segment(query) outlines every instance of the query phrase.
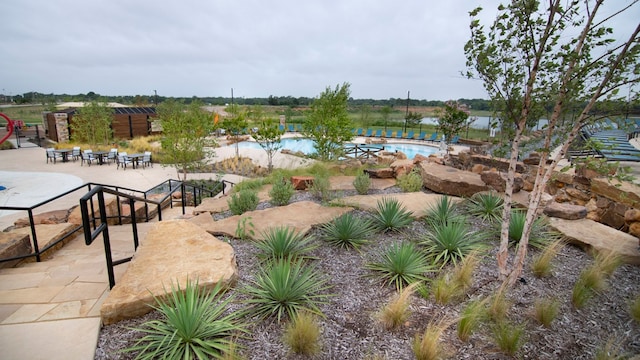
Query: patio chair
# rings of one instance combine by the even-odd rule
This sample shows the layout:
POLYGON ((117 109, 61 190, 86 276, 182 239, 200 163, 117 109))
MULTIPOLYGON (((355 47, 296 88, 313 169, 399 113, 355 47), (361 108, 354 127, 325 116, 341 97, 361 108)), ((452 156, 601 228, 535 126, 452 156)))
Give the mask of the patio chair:
POLYGON ((400 130, 396 132, 396 139, 402 139, 403 137, 403 131, 400 131, 400 130))
POLYGON ((407 135, 403 138, 406 139, 408 139, 413 140, 414 138, 414 131, 409 131, 407 135))
POLYGON ((434 132, 431 136, 430 138, 426 139, 426 141, 435 142, 437 140, 437 136, 438 136, 437 132, 434 132))
POLYGON ((117 161, 118 151, 116 148, 112 148, 107 155, 107 162, 115 162, 117 161))
POLYGON ((355 134, 357 136, 362 136, 363 132, 363 129, 362 128, 358 128, 355 134))
POLYGON ((55 165, 57 158, 63 159, 62 158, 62 154, 58 153, 56 153, 54 148, 47 148, 46 151, 46 162, 49 163, 49 161, 53 161, 55 165))
POLYGON ((382 138, 382 129, 378 129, 376 132, 374 137, 380 138, 381 136, 382 138))
POLYGON ((451 144, 458 144, 459 140, 459 136, 457 135, 455 135, 452 139, 450 143, 451 144))
POLYGON ((426 134, 426 132, 421 132, 418 137, 417 140, 425 140, 426 134))
POLYGON ((77 160, 81 158, 81 148, 79 147, 73 147, 72 150, 71 154, 72 160, 75 162, 77 160))
POLYGON ((127 164, 131 164, 133 163, 131 159, 128 157, 126 152, 122 152, 118 154, 117 161, 117 167, 118 169, 121 165, 123 168, 123 170, 127 170, 126 169, 127 164))
POLYGON ((363 136, 367 137, 371 137, 373 132, 373 130, 371 129, 367 129, 366 134, 363 136))
POLYGON ((82 152, 81 163, 81 167, 86 161, 90 167, 92 161, 97 161, 97 160, 93 155, 92 150, 86 150, 82 152))
POLYGON ((147 166, 148 165, 152 167, 151 156, 152 156, 150 151, 145 151, 142 158, 142 162, 143 168, 147 166))
POLYGON ((293 124, 289 124, 288 127, 288 132, 295 132, 295 128, 293 124))

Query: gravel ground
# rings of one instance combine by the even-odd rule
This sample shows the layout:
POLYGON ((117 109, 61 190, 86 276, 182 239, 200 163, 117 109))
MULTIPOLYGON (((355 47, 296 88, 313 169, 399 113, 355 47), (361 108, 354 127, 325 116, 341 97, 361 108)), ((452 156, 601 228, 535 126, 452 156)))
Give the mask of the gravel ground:
MULTIPOLYGON (((383 284, 363 267, 366 263, 378 258, 380 252, 392 243, 420 238, 427 230, 423 222, 416 221, 403 231, 375 235, 370 242, 358 251, 332 247, 316 238, 319 246, 313 253, 318 269, 328 277, 334 296, 321 309, 326 316, 319 321, 321 328, 321 351, 312 359, 415 359, 410 346, 416 334, 421 334, 429 322, 447 319, 453 323, 441 336, 449 358, 458 359, 507 359, 512 358, 500 352, 492 338, 488 325, 483 325, 465 343, 457 338, 454 320, 469 301, 490 296, 499 286, 495 256, 497 249, 497 239, 493 242, 494 246, 486 253, 474 274, 473 285, 464 297, 445 305, 436 304, 432 297, 427 299, 413 294, 409 321, 399 329, 390 331, 381 326, 375 316, 394 294, 394 289, 383 284)), ((584 308, 577 310, 571 306, 572 288, 581 270, 592 263, 591 257, 573 246, 565 246, 555 260, 552 276, 541 279, 535 278, 527 268, 521 280, 509 291, 507 296, 512 306, 508 314, 509 320, 525 326, 525 342, 515 357, 523 359, 594 359, 596 351, 610 343, 611 348, 628 357, 640 354, 640 325, 632 320, 628 312, 628 301, 640 295, 640 267, 623 265, 614 272, 608 282, 608 288, 595 296, 584 308), (531 316, 534 300, 544 297, 554 297, 560 301, 560 313, 549 329, 539 325, 531 316)), ((247 359, 298 359, 309 358, 293 354, 282 341, 284 324, 270 319, 251 324, 249 337, 238 340, 243 348, 242 353, 247 359)), ((132 345, 140 333, 129 329, 159 316, 156 312, 143 317, 104 327, 100 334, 95 359, 131 359, 133 355, 118 351, 132 345)), ((225 239, 230 242, 236 253, 239 270, 237 289, 249 283, 258 266, 255 247, 248 241, 225 239)), ((229 311, 242 309, 243 295, 235 291, 236 299, 229 311)), ((292 201, 309 200, 308 192, 298 192, 292 201)), ((261 203, 260 208, 270 207, 269 203, 261 203)), ((399 192, 396 187, 384 192, 399 192)), ((356 211, 361 216, 368 216, 366 212, 356 211)), ((230 214, 220 214, 215 217, 224 217, 230 214)))

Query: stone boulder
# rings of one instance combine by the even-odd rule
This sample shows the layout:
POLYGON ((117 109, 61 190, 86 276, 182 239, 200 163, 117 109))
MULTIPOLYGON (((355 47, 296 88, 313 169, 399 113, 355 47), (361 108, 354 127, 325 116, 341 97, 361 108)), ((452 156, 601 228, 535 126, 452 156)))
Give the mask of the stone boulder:
POLYGON ((200 287, 210 289, 221 283, 228 287, 235 283, 238 275, 236 260, 233 248, 227 243, 219 240, 191 222, 184 220, 170 220, 157 223, 148 233, 146 238, 138 248, 126 271, 109 293, 102 305, 100 311, 103 324, 108 325, 122 320, 141 316, 151 311, 150 305, 155 304, 154 296, 164 296, 165 289, 170 290, 172 285, 179 283, 183 290, 187 280, 197 281, 200 287))
MULTIPOLYGON (((106 215, 109 217, 114 216, 113 218, 109 218, 107 221, 108 224, 118 224, 118 219, 114 217, 118 215, 118 205, 117 200, 115 196, 105 196, 105 203, 106 215)), ((78 225, 82 225, 82 218, 80 206, 76 206, 71 212, 68 217, 68 222, 72 224, 78 225)), ((93 216, 97 219, 97 224, 99 224, 100 213, 97 198, 96 198, 94 202, 94 212, 93 216)), ((89 211, 91 209, 89 206, 89 211)))
MULTIPOLYGON (((34 225, 43 224, 58 224, 67 222, 69 214, 69 210, 55 210, 33 215, 34 225)), ((20 218, 13 223, 17 228, 30 226, 29 219, 27 218, 20 218)))
MULTIPOLYGON (((490 187, 498 192, 503 193, 506 187, 506 175, 500 172, 496 171, 482 171, 480 174, 482 181, 490 187)), ((524 186, 524 181, 521 177, 516 175, 514 178, 513 189, 513 193, 519 192, 524 186)))
MULTIPOLYGON (((25 233, 7 232, 0 232, 0 258, 8 258, 30 254, 32 252, 32 248, 29 235, 25 233)), ((0 262, 0 269, 14 266, 21 260, 13 260, 15 261, 0 262)))
POLYGON ((368 174, 370 178, 374 178, 385 179, 394 178, 394 172, 392 168, 391 167, 387 167, 385 168, 384 168, 365 169, 364 172, 368 174))
POLYGON ((312 176, 292 176, 291 178, 291 182, 295 190, 305 190, 312 185, 314 181, 314 177, 312 176))
POLYGON ((427 162, 423 162, 419 164, 424 185, 426 188, 438 193, 463 197, 469 197, 476 193, 489 190, 489 188, 482 180, 480 175, 439 164, 427 162))
POLYGON ((580 219, 585 218, 587 214, 587 210, 585 206, 576 205, 565 203, 551 202, 545 207, 543 212, 548 216, 570 220, 576 220, 580 219))
POLYGON ((398 176, 410 173, 413 170, 414 166, 413 160, 403 159, 405 160, 397 160, 393 162, 390 166, 391 168, 394 172, 394 177, 397 178, 398 176))
POLYGON ((429 159, 428 157, 420 154, 416 154, 413 159, 414 164, 417 164, 424 161, 428 161, 429 159))

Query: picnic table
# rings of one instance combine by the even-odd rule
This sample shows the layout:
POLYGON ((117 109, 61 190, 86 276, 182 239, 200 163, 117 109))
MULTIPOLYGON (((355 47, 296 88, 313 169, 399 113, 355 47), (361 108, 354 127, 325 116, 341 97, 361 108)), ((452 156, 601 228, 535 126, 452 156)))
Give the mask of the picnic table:
POLYGON ((108 154, 110 152, 106 151, 95 151, 94 153, 93 151, 94 158, 95 156, 98 160, 98 164, 100 165, 103 165, 104 163, 104 159, 108 154))
POLYGON ((142 153, 136 153, 132 154, 128 154, 127 156, 132 162, 133 167, 134 169, 137 167, 138 163, 139 160, 143 158, 144 154, 142 153))
POLYGON ((54 153, 60 154, 63 162, 68 162, 68 154, 72 152, 72 149, 58 149, 53 151, 56 152, 54 153))

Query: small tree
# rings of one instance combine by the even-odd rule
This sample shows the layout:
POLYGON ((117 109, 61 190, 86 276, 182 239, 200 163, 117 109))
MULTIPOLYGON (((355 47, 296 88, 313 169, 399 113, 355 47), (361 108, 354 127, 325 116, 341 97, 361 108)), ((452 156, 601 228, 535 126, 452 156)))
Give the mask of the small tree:
POLYGON ((257 132, 253 134, 254 138, 267 154, 268 160, 268 171, 271 172, 273 168, 273 157, 275 154, 282 146, 280 142, 284 131, 279 128, 278 123, 274 120, 271 119, 263 122, 258 128, 257 132))
POLYGON ((226 111, 232 116, 224 120, 223 126, 233 139, 235 143, 236 157, 237 159, 239 156, 239 148, 238 144, 240 139, 240 137, 247 127, 249 122, 246 119, 246 112, 240 108, 237 104, 232 104, 227 107, 226 111))
POLYGON ((450 140, 455 134, 457 134, 467 126, 467 120, 469 116, 469 111, 467 106, 452 100, 446 102, 443 108, 438 109, 436 113, 438 117, 437 119, 438 125, 437 124, 438 131, 444 134, 446 140, 450 140))
POLYGON ((386 105, 380 109, 380 113, 383 121, 384 122, 385 130, 386 130, 387 123, 389 119, 392 112, 392 108, 390 106, 386 105))
POLYGON ((315 142, 315 148, 320 159, 325 160, 336 158, 342 153, 342 145, 346 142, 352 140, 354 135, 351 130, 352 125, 348 115, 347 107, 347 103, 350 93, 350 83, 345 83, 341 86, 338 86, 333 90, 329 87, 316 98, 311 105, 311 108, 303 125, 303 135, 311 139, 315 142))
POLYGON ((95 101, 86 103, 84 107, 80 108, 75 116, 74 116, 70 126, 72 131, 71 136, 74 141, 92 144, 109 144, 112 139, 112 134, 111 125, 113 118, 113 109, 109 107, 106 103, 102 103, 95 101))
POLYGON ((421 121, 423 117, 423 115, 417 112, 415 112, 409 111, 405 116, 405 129, 406 131, 406 127, 416 127, 421 121))
POLYGON ((182 181, 187 179, 187 169, 202 166, 210 152, 205 148, 215 146, 214 140, 208 137, 214 126, 211 114, 202 109, 202 104, 198 101, 192 102, 188 107, 174 100, 169 100, 160 104, 157 109, 163 130, 163 135, 161 143, 164 154, 163 165, 174 166, 177 170, 179 179, 181 171, 183 175, 182 181))

